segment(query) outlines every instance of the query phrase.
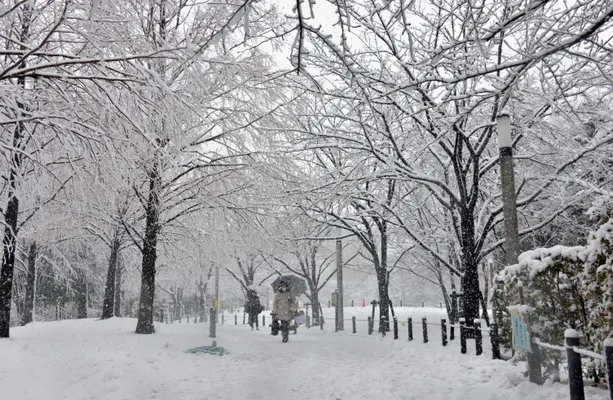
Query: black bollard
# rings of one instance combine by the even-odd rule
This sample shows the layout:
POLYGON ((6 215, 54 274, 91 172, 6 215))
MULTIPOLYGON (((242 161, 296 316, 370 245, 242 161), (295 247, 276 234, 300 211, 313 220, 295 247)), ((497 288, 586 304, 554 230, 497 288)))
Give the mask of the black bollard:
POLYGON ((353 328, 352 330, 354 334, 357 332, 356 329, 356 318, 354 315, 352 318, 352 328, 353 328))
POLYGON ((610 399, 613 399, 613 342, 613 338, 608 338, 604 341, 605 357, 606 364, 607 370, 607 382, 609 382, 608 387, 609 387, 610 399))
POLYGON ((490 336, 492 348, 492 353, 493 359, 501 359, 500 350, 500 340, 498 334, 498 328, 496 323, 493 323, 491 326, 490 336))
POLYGON ((353 309, 354 305, 354 300, 351 300, 351 306, 353 309))
POLYGON ((398 321, 396 317, 394 317, 393 321, 394 339, 398 339, 399 335, 398 334, 398 321))
POLYGON ((221 318, 221 322, 223 326, 225 323, 225 316, 222 312, 221 318))
POLYGON ((237 325, 238 319, 237 320, 237 316, 235 313, 235 325, 237 325))
POLYGON ((446 319, 441 319, 441 327, 442 341, 442 345, 445 346, 447 345, 447 334, 446 319))
POLYGON ((371 335, 372 335, 373 331, 373 321, 371 316, 368 316, 368 334, 371 335))
POLYGON ((320 325, 320 330, 323 330, 324 328, 324 319, 322 315, 321 314, 319 319, 320 325))
POLYGON ((460 336, 461 352, 462 354, 466 354, 467 352, 466 339, 465 326, 465 322, 464 318, 459 319, 460 327, 460 336))
POLYGON ((577 331, 570 329, 566 329, 565 334, 568 368, 568 375, 570 395, 570 400, 584 400, 584 394, 583 377, 581 361, 581 355, 577 353, 572 348, 580 345, 579 333, 577 331))
POLYGON ((427 322, 427 320, 426 318, 422 318, 423 339, 423 342, 426 343, 428 342, 427 322))
POLYGON ((411 341, 413 340, 413 331, 412 322, 412 318, 408 318, 407 322, 408 326, 408 340, 411 341))
POLYGON ((482 354, 483 350, 482 342, 482 338, 481 323, 479 322, 475 322, 474 325, 475 338, 476 348, 476 355, 478 356, 482 354))
POLYGON ((449 336, 449 340, 451 341, 455 340, 455 330, 454 323, 450 320, 449 336))
POLYGON ((265 315, 263 315, 262 318, 262 326, 264 327, 266 326, 265 319, 265 315))
POLYGON ((245 325, 246 321, 246 315, 247 314, 243 313, 243 325, 245 325))

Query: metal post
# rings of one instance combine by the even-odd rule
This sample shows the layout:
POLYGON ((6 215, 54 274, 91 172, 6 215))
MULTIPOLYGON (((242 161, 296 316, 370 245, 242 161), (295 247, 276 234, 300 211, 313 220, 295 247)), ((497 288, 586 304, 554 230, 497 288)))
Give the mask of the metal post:
POLYGON ((221 315, 221 324, 224 325, 225 323, 225 318, 223 317, 225 317, 223 313, 221 315))
POLYGON ((407 322, 408 328, 408 340, 411 341, 413 340, 413 331, 412 322, 412 318, 408 318, 407 322))
POLYGON ((354 334, 357 332, 356 327, 356 318, 354 315, 352 318, 352 328, 353 328, 352 330, 354 334))
POLYGON ((371 316, 368 316, 368 334, 371 335, 372 335, 373 331, 373 320, 371 316))
POLYGON ((216 313, 216 309, 214 308, 210 308, 210 332, 209 337, 214 338, 216 338, 216 320, 217 322, 216 313))
POLYGON ((395 316, 393 319, 393 320, 394 340, 398 339, 399 336, 398 331, 398 320, 395 316))
POLYGON ((607 379, 609 390, 609 396, 610 400, 613 400, 613 338, 608 338, 604 341, 605 357, 607 372, 607 379))
POLYGON ((265 315, 262 315, 262 327, 264 328, 266 326, 265 319, 265 315))
POLYGON ((441 319, 441 327, 442 341, 442 345, 445 346, 447 345, 447 334, 446 319, 441 319))
POLYGON ((570 399, 573 400, 584 400, 585 396, 584 395, 583 376, 581 362, 581 356, 573 350, 573 347, 580 345, 579 333, 576 330, 568 329, 565 332, 566 348, 567 352, 570 399))
POLYGON ((236 313, 235 315, 235 319, 234 317, 235 321, 235 325, 237 325, 238 319, 236 313))
POLYGON ((324 319, 322 315, 321 314, 319 320, 320 326, 320 330, 323 330, 324 328, 324 319))
POLYGON ((243 325, 245 325, 246 321, 246 313, 243 313, 243 325))
POLYGON ((476 355, 478 356, 482 354, 483 350, 482 342, 482 338, 481 323, 479 322, 475 322, 474 325, 474 330, 475 336, 474 334, 476 346, 476 355))
POLYGON ((422 318, 423 339, 423 340, 425 344, 426 342, 427 344, 428 340, 427 324, 427 320, 426 318, 422 318))
POLYGON ((459 321, 460 325, 460 335, 461 353, 466 355, 467 351, 466 339, 465 326, 465 319, 461 317, 459 321))
POLYGON ((351 306, 353 309, 354 305, 354 300, 351 300, 351 306))

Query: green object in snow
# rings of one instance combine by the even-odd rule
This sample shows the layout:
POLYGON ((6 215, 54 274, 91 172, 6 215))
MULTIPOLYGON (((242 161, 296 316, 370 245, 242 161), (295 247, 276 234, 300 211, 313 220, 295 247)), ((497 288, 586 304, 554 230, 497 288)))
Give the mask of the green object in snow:
POLYGON ((230 354, 228 350, 222 347, 212 346, 202 346, 193 348, 186 350, 187 353, 195 354, 204 353, 221 356, 226 354, 230 354))

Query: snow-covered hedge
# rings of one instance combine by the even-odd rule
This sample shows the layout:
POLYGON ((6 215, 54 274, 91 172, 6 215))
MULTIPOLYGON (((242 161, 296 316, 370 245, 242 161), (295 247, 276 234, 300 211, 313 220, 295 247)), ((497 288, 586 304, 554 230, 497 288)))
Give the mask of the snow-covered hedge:
POLYGON ((581 256, 585 260, 584 269, 583 289, 587 302, 587 308, 589 312, 589 320, 586 333, 593 345, 593 351, 602 352, 602 343, 613 332, 613 268, 612 264, 613 258, 613 219, 610 219, 595 232, 591 234, 589 242, 581 256))
MULTIPOLYGON (((609 219, 597 231, 590 234, 587 246, 539 248, 521 254, 516 265, 509 266, 496 276, 497 285, 494 291, 494 302, 498 310, 504 344, 510 347, 510 319, 506 307, 519 304, 518 282, 522 282, 525 302, 533 310, 527 315, 531 330, 542 341, 557 345, 564 345, 564 330, 568 328, 575 329, 583 333, 582 346, 601 353, 603 340, 613 331, 613 219, 609 219)), ((555 364, 558 354, 545 350, 543 360, 546 367, 555 364)))

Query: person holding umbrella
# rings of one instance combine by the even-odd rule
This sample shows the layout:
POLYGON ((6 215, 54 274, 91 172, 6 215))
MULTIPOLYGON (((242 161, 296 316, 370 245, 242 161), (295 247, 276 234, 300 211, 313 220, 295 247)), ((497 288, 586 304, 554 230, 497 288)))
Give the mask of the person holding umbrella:
POLYGON ((297 304, 295 299, 290 290, 289 283, 282 279, 277 284, 278 291, 275 296, 272 309, 273 319, 280 321, 280 329, 282 333, 282 342, 284 343, 288 342, 289 336, 289 325, 295 312, 297 312, 297 304))

